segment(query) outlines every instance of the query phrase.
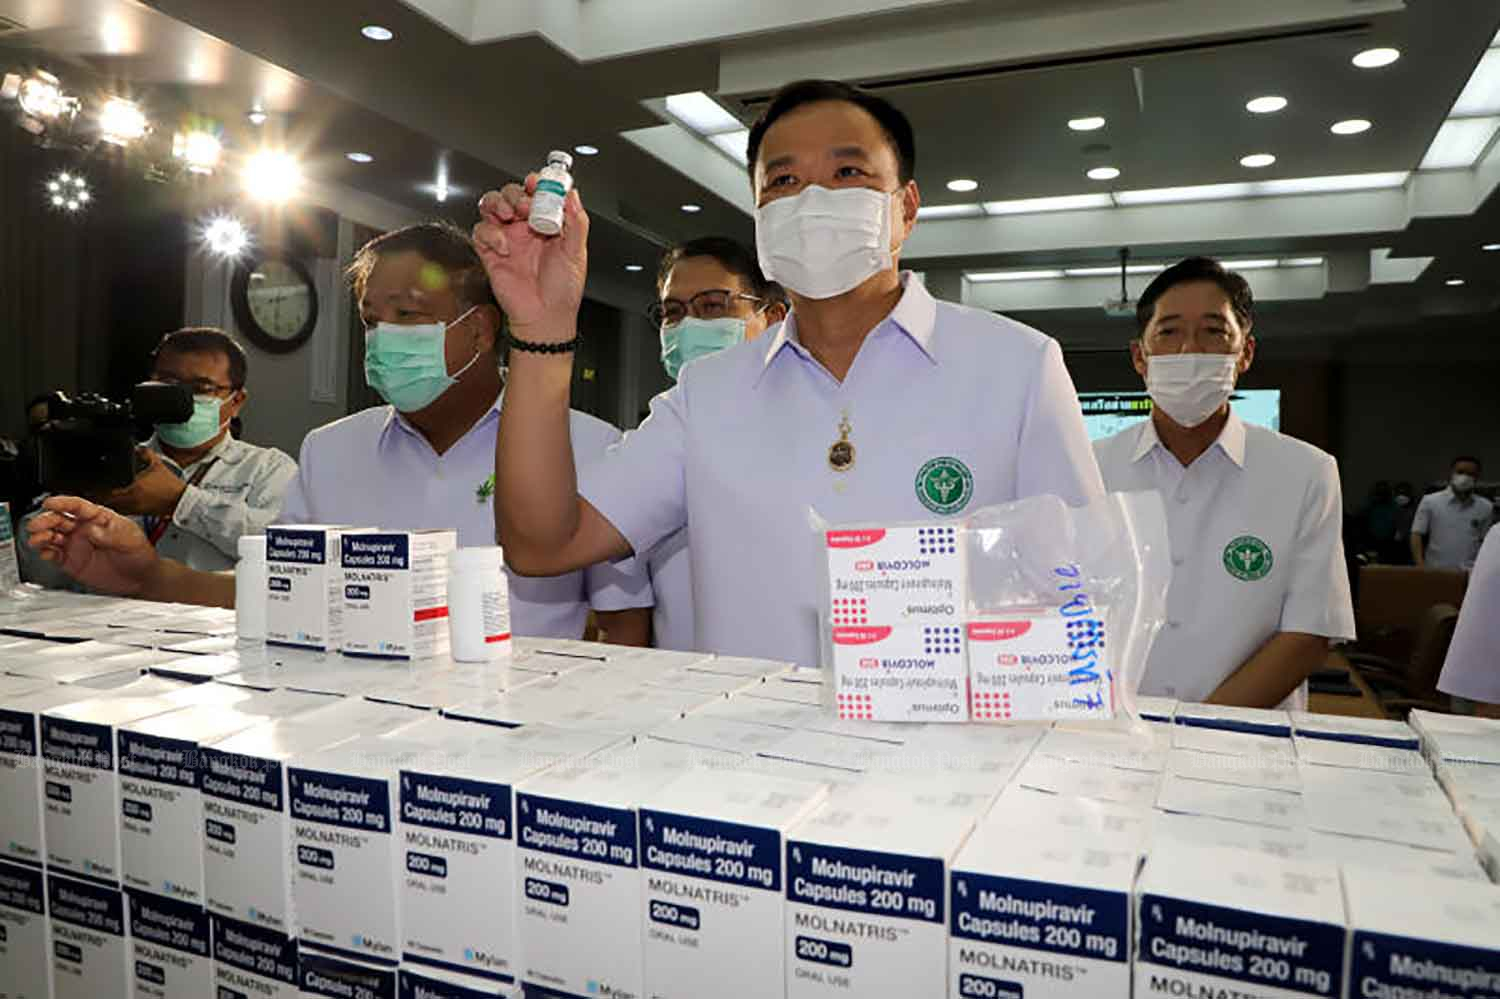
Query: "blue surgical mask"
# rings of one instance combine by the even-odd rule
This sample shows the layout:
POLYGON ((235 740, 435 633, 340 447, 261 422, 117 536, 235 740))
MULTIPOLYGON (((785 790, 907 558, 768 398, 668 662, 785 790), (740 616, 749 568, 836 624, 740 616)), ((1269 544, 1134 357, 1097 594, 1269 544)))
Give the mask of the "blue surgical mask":
POLYGON ((186 421, 179 423, 159 423, 155 425, 155 432, 160 441, 172 447, 186 450, 201 446, 213 438, 227 425, 227 421, 221 421, 221 409, 223 400, 213 395, 196 395, 194 399, 193 415, 186 421))
POLYGON ((679 322, 661 330, 662 362, 667 374, 676 381, 683 366, 696 359, 716 353, 744 340, 746 335, 746 320, 729 316, 710 320, 686 317, 679 322))
POLYGON ((475 310, 471 308, 451 324, 438 323, 409 325, 381 322, 366 333, 365 370, 368 384, 398 411, 405 413, 420 411, 434 402, 478 360, 479 352, 453 376, 447 372, 445 337, 447 329, 464 321, 475 310))

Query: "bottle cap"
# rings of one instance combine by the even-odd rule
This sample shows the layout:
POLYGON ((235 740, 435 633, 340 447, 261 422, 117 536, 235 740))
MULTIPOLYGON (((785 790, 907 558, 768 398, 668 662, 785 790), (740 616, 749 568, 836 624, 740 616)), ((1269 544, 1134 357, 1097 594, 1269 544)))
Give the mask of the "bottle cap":
POLYGON ((547 157, 548 163, 559 163, 568 169, 571 169, 573 162, 573 158, 569 152, 558 150, 552 150, 547 157))
POLYGON ((499 546, 477 546, 456 549, 449 554, 448 567, 450 572, 467 572, 471 571, 498 572, 503 568, 503 552, 499 546))

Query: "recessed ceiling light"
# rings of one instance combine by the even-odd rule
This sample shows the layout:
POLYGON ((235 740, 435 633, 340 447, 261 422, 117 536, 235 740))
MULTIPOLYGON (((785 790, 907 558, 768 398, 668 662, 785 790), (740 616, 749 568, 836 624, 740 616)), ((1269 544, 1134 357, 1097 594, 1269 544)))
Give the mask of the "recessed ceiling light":
POLYGON ((1494 136, 1500 129, 1500 116, 1472 118, 1454 118, 1443 121, 1420 164, 1422 170, 1466 168, 1474 166, 1489 147, 1494 136))
POLYGON ((1273 155, 1268 153, 1257 153, 1248 155, 1241 158, 1240 162, 1242 166, 1249 168, 1256 169, 1267 167, 1275 163, 1277 158, 1273 155))
POLYGON ((1373 125, 1370 121, 1363 119, 1349 119, 1334 123, 1331 127, 1331 132, 1338 135, 1353 135, 1362 133, 1369 130, 1373 125))
POLYGON ((1086 174, 1090 179, 1098 181, 1106 181, 1116 179, 1121 175, 1121 171, 1117 168, 1112 166, 1102 166, 1089 169, 1086 174))
POLYGON ((979 204, 924 205, 919 208, 918 219, 946 219, 979 217, 985 214, 983 207, 979 204))
POLYGON ((1364 69, 1372 69, 1384 67, 1392 64, 1400 58, 1400 51, 1394 48, 1373 48, 1359 53, 1354 56, 1352 62, 1356 67, 1364 69))
POLYGON ((372 155, 366 152, 353 151, 346 153, 346 158, 354 163, 365 164, 372 162, 374 158, 372 155))
POLYGON ((1107 122, 1105 117, 1099 116, 1088 116, 1068 120, 1068 127, 1075 131, 1092 131, 1104 128, 1107 122))
POLYGON ((1287 99, 1281 96, 1269 95, 1250 100, 1246 105, 1246 109, 1252 113, 1259 114, 1267 114, 1282 111, 1288 104, 1287 99))
POLYGON ((1069 211, 1112 207, 1114 203, 1110 194, 1096 193, 1001 201, 984 202, 982 206, 985 214, 995 216, 1069 211))
POLYGON ((700 212, 702 209, 700 205, 689 203, 685 203, 680 206, 683 212, 692 214, 700 212))
POLYGON ((1446 280, 1445 284, 1450 287, 1459 287, 1465 285, 1465 280, 1462 278, 1453 277, 1446 280))
POLYGON ((581 144, 574 147, 574 151, 580 155, 589 156, 598 155, 599 149, 595 146, 587 144, 581 144))
POLYGON ((664 100, 667 112, 695 131, 703 135, 710 135, 743 129, 744 124, 709 95, 701 91, 670 95, 664 100))
POLYGON ((366 25, 361 28, 361 34, 368 39, 379 42, 384 42, 392 40, 395 36, 393 31, 381 25, 370 24, 366 25))
POLYGON ((1482 250, 1489 252, 1493 252, 1500 251, 1500 243, 1490 243, 1482 246, 1482 250))
POLYGON ((949 180, 946 185, 948 190, 957 193, 966 193, 971 192, 977 189, 979 185, 976 180, 965 178, 949 180))
POLYGON ((1065 276, 1063 269, 1045 269, 1043 270, 1020 270, 965 272, 964 276, 972 282, 984 283, 997 282, 1043 280, 1061 278, 1065 276))
POLYGON ((637 264, 625 264, 625 271, 633 273, 643 271, 643 265, 637 264))

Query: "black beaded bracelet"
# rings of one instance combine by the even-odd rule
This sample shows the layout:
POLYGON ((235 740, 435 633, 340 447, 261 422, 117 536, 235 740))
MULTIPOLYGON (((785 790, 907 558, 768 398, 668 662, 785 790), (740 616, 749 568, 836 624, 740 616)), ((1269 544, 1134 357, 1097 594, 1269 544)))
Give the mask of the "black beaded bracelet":
POLYGON ((576 335, 572 340, 556 343, 537 343, 521 340, 511 335, 507 331, 506 338, 510 348, 526 352, 541 354, 562 354, 574 352, 581 340, 581 335, 576 335))

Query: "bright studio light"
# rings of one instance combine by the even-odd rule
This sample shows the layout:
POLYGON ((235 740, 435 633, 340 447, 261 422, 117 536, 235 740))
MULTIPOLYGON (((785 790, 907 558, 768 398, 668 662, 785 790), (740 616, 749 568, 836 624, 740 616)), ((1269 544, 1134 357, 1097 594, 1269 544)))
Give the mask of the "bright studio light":
POLYGON ((185 162, 188 172, 204 175, 211 175, 218 167, 222 153, 222 145, 218 137, 212 132, 200 129, 174 135, 173 156, 185 162))
POLYGON ((72 213, 78 212, 89 203, 91 196, 86 180, 80 175, 62 171, 49 180, 46 185, 45 199, 53 208, 72 213))
POLYGON ((255 200, 278 203, 287 201, 295 195, 300 187, 303 179, 301 168, 296 159, 284 151, 270 150, 261 150, 250 157, 243 170, 242 179, 246 193, 255 200))
POLYGON ((221 215, 209 220, 203 229, 203 241, 208 250, 216 256, 231 258, 240 256, 249 245, 249 234, 242 222, 233 216, 221 215))
POLYGON ((57 77, 43 70, 38 70, 34 75, 21 83, 17 97, 18 103, 25 114, 40 120, 53 120, 70 108, 75 100, 63 94, 57 77))
POLYGON ((135 102, 121 97, 110 97, 99 110, 98 119, 101 138, 104 142, 119 146, 124 146, 144 136, 148 129, 148 122, 145 114, 135 102))

